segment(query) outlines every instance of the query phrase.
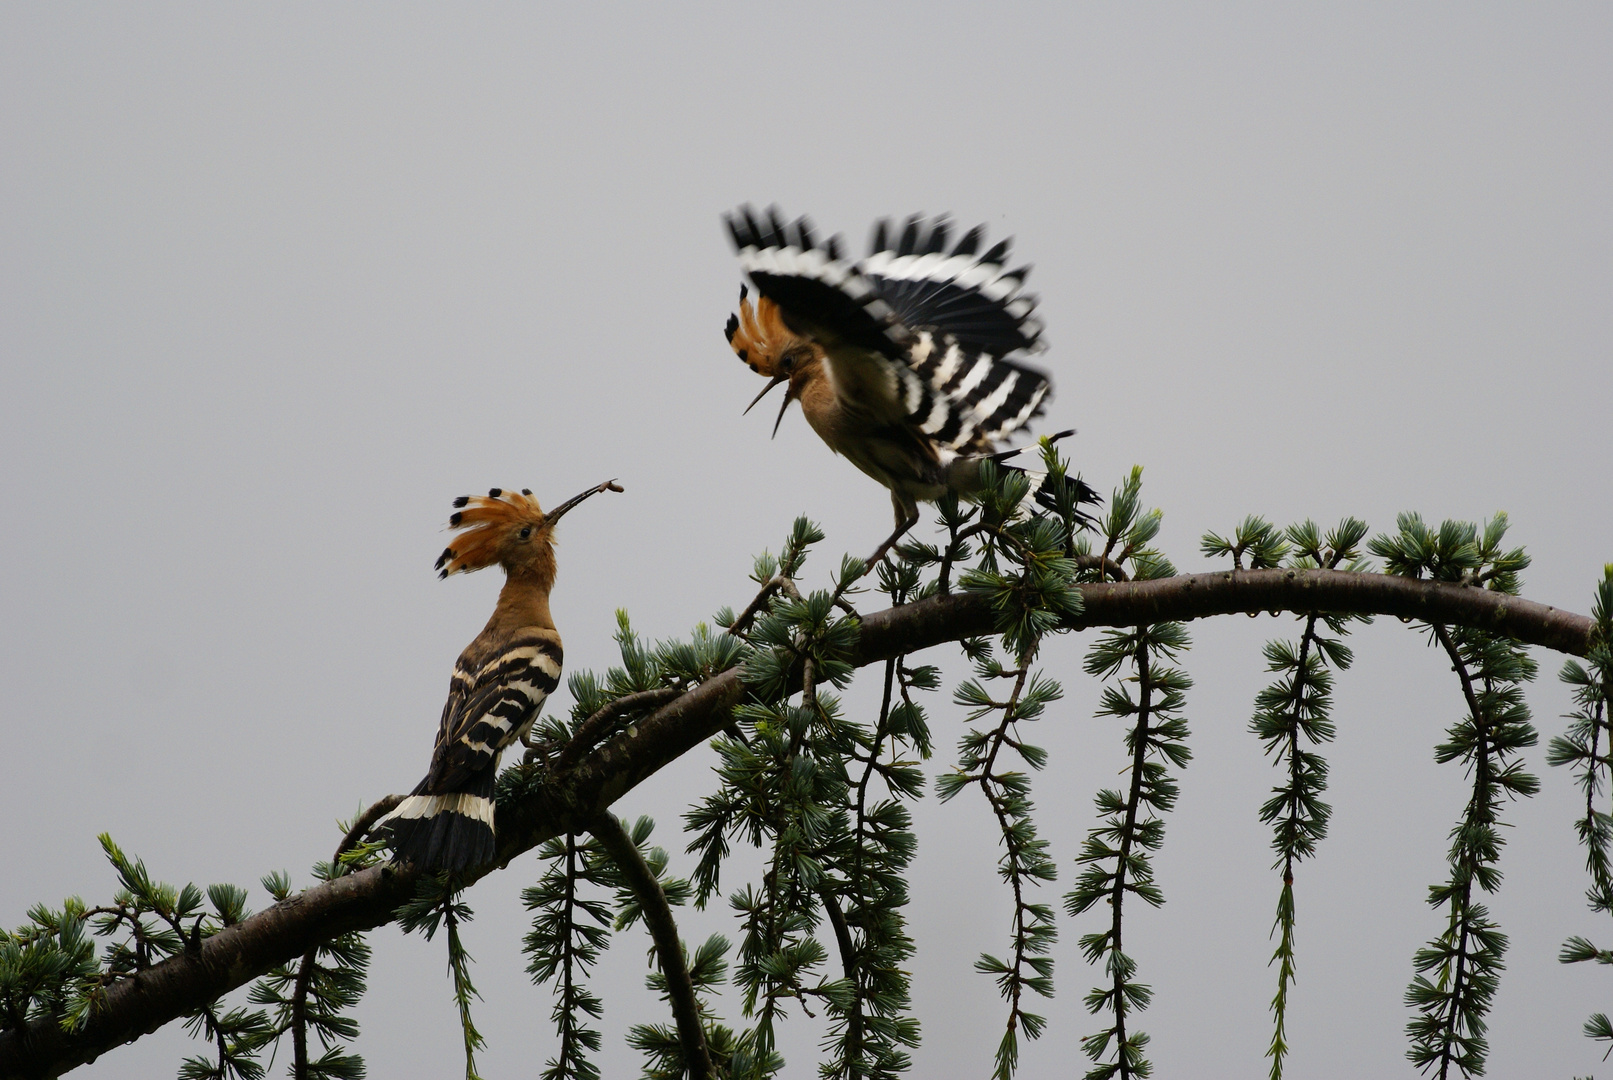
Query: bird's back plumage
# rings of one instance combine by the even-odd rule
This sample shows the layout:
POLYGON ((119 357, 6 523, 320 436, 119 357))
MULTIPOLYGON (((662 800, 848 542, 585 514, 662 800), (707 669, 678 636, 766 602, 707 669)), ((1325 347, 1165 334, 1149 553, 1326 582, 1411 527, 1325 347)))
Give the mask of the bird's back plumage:
POLYGON ((494 840, 492 789, 501 752, 528 733, 548 695, 558 686, 563 656, 559 634, 535 627, 506 638, 491 625, 465 651, 455 665, 427 776, 385 821, 398 857, 432 869, 458 871, 481 864, 492 857, 494 840))

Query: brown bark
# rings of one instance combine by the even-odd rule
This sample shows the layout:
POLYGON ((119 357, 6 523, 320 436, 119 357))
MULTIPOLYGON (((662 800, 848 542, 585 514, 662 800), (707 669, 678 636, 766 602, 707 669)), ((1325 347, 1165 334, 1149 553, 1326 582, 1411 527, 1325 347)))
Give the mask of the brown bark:
MULTIPOLYGON (((212 936, 195 953, 171 958, 107 989, 102 1005, 80 1031, 69 1033, 47 1019, 0 1034, 0 1078, 56 1076, 182 1016, 342 933, 382 926, 412 893, 412 878, 389 867, 377 867, 318 885, 212 936)), ((1479 588, 1344 571, 1275 569, 1187 575, 1165 579, 1082 585, 1086 611, 1071 629, 1271 611, 1370 613, 1491 630, 1563 653, 1585 655, 1592 623, 1584 616, 1479 588)), ((565 831, 586 831, 590 820, 650 775, 723 729, 744 692, 737 670, 717 675, 667 704, 553 779, 539 795, 499 816, 496 862, 473 876, 491 873, 517 855, 565 831)), ((862 666, 963 638, 990 634, 991 607, 984 597, 963 592, 870 614, 864 618, 855 663, 862 666)))

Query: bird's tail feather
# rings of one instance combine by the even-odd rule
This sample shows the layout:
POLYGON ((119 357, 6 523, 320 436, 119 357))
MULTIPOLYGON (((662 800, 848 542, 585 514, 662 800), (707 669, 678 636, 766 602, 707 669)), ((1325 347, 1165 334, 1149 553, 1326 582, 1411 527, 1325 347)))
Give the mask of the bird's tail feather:
POLYGON ((376 829, 389 833, 394 852, 394 861, 411 863, 428 872, 467 870, 491 861, 495 851, 494 809, 491 797, 494 775, 489 769, 484 777, 478 777, 469 790, 443 794, 411 794, 377 824, 376 829))
MULTIPOLYGON (((1047 510, 1057 509, 1057 494, 1052 489, 1052 478, 1043 463, 1041 439, 1027 446, 990 455, 989 459, 1000 469, 1018 472, 1026 476, 1032 483, 1032 497, 1037 504, 1047 510)), ((1094 520, 1078 508, 1083 505, 1099 503, 1101 496, 1078 476, 1066 476, 1064 483, 1075 486, 1076 519, 1079 524, 1090 525, 1094 520)), ((1046 436, 1050 443, 1075 434, 1074 428, 1046 436)))

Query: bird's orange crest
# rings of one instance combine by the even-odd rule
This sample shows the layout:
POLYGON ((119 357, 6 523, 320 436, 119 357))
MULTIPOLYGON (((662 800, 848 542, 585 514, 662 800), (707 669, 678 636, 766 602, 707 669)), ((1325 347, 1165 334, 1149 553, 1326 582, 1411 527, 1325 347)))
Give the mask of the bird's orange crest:
POLYGON ((522 530, 528 530, 524 539, 529 539, 546 525, 546 518, 530 490, 514 491, 492 488, 487 496, 462 496, 454 500, 456 511, 449 519, 449 528, 466 530, 445 549, 434 566, 443 578, 457 572, 471 572, 502 561, 511 541, 520 536, 522 530))
POLYGON ((439 555, 435 567, 444 579, 452 573, 473 571, 498 563, 513 575, 518 572, 534 574, 546 591, 554 578, 553 534, 556 523, 570 510, 593 495, 603 491, 620 492, 624 489, 613 480, 597 485, 544 512, 528 488, 517 492, 495 487, 485 496, 462 496, 453 501, 457 511, 450 517, 449 528, 467 530, 439 555))
POLYGON ((746 290, 742 285, 738 315, 730 315, 725 330, 727 339, 739 358, 759 374, 770 377, 778 374, 780 358, 788 348, 804 340, 786 325, 777 304, 768 297, 760 296, 753 308, 746 290))

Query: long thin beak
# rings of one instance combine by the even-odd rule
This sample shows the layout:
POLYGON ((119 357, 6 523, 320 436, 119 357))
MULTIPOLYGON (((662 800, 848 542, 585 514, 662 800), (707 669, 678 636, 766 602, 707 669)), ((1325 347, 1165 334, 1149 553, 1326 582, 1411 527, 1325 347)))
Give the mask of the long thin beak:
POLYGON ((789 405, 793 399, 792 388, 786 391, 785 397, 780 409, 770 438, 776 438, 776 434, 789 405))
POLYGON ((778 374, 773 377, 766 386, 753 400, 747 407, 742 415, 746 414, 770 392, 777 386, 784 382, 787 382, 789 377, 787 374, 778 374))
POLYGON ((579 494, 559 505, 545 515, 545 523, 552 526, 556 522, 567 512, 593 495, 608 490, 618 492, 625 490, 613 480, 602 483, 579 494))

